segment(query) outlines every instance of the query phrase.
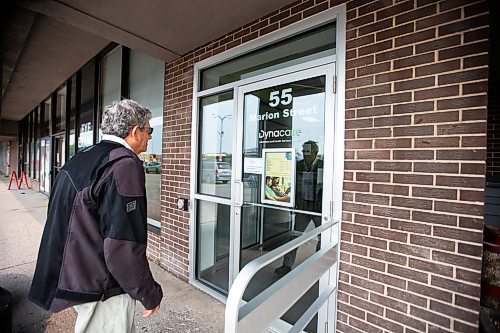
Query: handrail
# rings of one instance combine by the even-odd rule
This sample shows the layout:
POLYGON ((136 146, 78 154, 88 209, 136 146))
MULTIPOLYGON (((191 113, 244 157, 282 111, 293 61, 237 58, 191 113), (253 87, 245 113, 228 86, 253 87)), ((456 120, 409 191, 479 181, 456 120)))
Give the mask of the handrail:
MULTIPOLYGON (((237 276, 230 290, 226 304, 225 321, 225 333, 263 332, 273 322, 278 319, 327 271, 336 263, 337 259, 335 246, 337 242, 331 242, 329 246, 325 246, 294 269, 284 277, 276 282, 245 304, 243 300, 244 293, 251 280, 258 271, 283 255, 307 242, 323 232, 333 227, 339 221, 329 221, 314 229, 248 263, 237 276)), ((335 290, 335 286, 328 286, 305 312, 292 328, 290 332, 300 332, 307 324, 335 290)))

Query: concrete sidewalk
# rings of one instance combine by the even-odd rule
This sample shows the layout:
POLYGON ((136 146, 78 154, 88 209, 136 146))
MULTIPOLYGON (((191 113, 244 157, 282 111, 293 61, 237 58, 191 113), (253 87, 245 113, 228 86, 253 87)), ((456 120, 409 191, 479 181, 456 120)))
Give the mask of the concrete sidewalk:
MULTIPOLYGON (((55 314, 47 312, 27 300, 27 296, 34 270, 40 240, 46 215, 48 199, 40 193, 26 189, 24 184, 19 191, 14 185, 11 190, 7 190, 9 177, 0 174, 0 286, 10 291, 13 297, 13 332, 72 332, 76 316, 71 308, 55 314)), ((136 313, 136 326, 138 332, 223 332, 224 318, 224 304, 197 289, 191 285, 176 278, 155 264, 151 263, 151 268, 156 280, 162 285, 164 296, 161 307, 158 313, 147 319, 142 318, 143 306, 138 302, 136 313)))

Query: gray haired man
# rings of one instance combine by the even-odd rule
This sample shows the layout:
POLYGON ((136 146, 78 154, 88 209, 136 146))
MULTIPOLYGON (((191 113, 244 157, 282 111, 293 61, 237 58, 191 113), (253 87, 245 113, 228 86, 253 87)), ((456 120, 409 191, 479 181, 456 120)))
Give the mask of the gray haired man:
POLYGON ((100 143, 82 150, 66 163, 57 176, 50 197, 46 222, 38 256, 36 268, 29 296, 30 300, 47 310, 55 312, 73 306, 78 314, 74 332, 135 332, 134 317, 136 299, 145 307, 143 316, 147 317, 158 311, 163 294, 160 285, 154 281, 146 256, 147 234, 147 208, 144 172, 141 161, 136 155, 145 151, 152 132, 150 125, 151 111, 132 100, 122 100, 104 108, 101 125, 103 136, 100 143))

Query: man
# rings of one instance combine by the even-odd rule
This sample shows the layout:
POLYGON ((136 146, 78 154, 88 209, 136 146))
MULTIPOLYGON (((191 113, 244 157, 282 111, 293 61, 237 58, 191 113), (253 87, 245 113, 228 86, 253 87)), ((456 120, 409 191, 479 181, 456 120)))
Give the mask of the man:
POLYGON ((103 135, 102 142, 83 150, 67 162, 56 177, 49 202, 46 222, 41 243, 35 272, 29 295, 30 300, 47 310, 55 312, 73 306, 77 313, 75 332, 135 332, 134 319, 135 301, 139 300, 145 308, 143 316, 147 317, 158 311, 163 294, 160 286, 153 279, 146 256, 147 232, 147 208, 144 172, 141 161, 136 155, 147 150, 147 145, 152 133, 150 125, 151 112, 133 100, 122 100, 104 108, 101 127, 103 135))
MULTIPOLYGON (((303 159, 297 162, 296 167, 296 184, 295 209, 301 211, 320 213, 316 215, 302 212, 295 212, 295 226, 294 230, 302 232, 306 229, 311 220, 312 220, 316 228, 321 225, 322 197, 323 167, 323 160, 318 158, 319 147, 315 141, 306 141, 302 147, 303 159)), ((283 264, 275 270, 276 274, 283 275, 290 272, 296 258, 297 248, 287 253, 284 257, 283 264)), ((316 250, 320 248, 319 239, 316 250)))

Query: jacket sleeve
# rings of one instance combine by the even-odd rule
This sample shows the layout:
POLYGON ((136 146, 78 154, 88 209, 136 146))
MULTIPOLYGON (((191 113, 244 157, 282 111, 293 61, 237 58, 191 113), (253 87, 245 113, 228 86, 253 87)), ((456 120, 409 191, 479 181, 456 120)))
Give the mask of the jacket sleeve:
POLYGON ((141 302, 146 309, 152 309, 160 303, 163 295, 160 285, 154 281, 146 256, 147 234, 147 208, 144 173, 141 163, 133 159, 125 159, 117 162, 113 167, 113 171, 99 189, 99 207, 101 230, 104 237, 103 249, 105 261, 109 271, 121 287, 125 291, 133 298, 141 302))

